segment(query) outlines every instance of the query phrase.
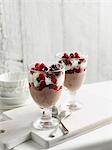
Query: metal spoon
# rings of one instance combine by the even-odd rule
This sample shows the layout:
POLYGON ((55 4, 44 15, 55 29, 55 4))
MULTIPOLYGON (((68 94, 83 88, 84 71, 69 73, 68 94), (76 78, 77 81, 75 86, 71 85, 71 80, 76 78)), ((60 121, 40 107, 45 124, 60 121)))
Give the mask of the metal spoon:
POLYGON ((58 114, 58 110, 56 106, 55 105, 52 109, 52 116, 58 119, 59 121, 59 123, 56 127, 49 135, 49 137, 55 137, 57 130, 59 127, 61 123, 61 125, 62 131, 64 135, 69 133, 69 131, 65 126, 62 121, 62 119, 64 119, 68 117, 68 115, 69 117, 71 113, 66 114, 68 113, 65 111, 61 111, 59 115, 58 114))

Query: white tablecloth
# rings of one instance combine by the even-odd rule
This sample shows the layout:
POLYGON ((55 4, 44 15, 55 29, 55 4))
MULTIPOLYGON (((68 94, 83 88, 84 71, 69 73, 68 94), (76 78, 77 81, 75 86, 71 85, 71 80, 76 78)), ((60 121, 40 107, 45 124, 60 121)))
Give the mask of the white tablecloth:
MULTIPOLYGON (((112 148, 112 124, 106 126, 91 132, 87 134, 80 137, 74 139, 65 143, 61 144, 49 149, 50 150, 111 150, 112 148)), ((97 100, 102 104, 102 97, 106 99, 107 99, 107 103, 111 103, 109 104, 112 105, 112 81, 106 81, 108 82, 103 82, 91 84, 86 85, 82 87, 78 94, 77 98, 83 97, 83 94, 85 94, 87 95, 91 93, 96 96, 94 97, 96 98, 97 96, 97 100)), ((41 150, 44 148, 41 148, 41 147, 30 140, 20 145, 15 147, 14 150, 41 150)))

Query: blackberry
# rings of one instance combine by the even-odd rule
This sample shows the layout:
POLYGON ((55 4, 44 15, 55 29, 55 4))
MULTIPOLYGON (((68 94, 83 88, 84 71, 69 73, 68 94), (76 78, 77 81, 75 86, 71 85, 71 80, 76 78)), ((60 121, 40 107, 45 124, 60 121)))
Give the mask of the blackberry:
POLYGON ((46 67, 45 66, 44 71, 48 71, 48 68, 46 67))
POLYGON ((78 64, 81 64, 81 61, 78 61, 78 64))
POLYGON ((59 62, 60 63, 62 63, 61 59, 59 62))
POLYGON ((39 82, 42 80, 38 77, 36 80, 39 82))

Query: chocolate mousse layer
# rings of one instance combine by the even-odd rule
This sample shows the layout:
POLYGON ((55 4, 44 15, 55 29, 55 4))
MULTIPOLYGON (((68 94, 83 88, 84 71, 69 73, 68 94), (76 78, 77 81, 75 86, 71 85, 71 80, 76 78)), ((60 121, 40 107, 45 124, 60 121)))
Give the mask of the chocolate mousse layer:
POLYGON ((85 79, 86 73, 88 71, 81 71, 83 72, 75 73, 77 72, 71 73, 66 73, 65 75, 65 79, 64 83, 65 87, 67 87, 70 91, 74 91, 79 89, 83 83, 85 79))
POLYGON ((48 87, 43 88, 40 92, 39 88, 38 90, 32 83, 29 88, 30 88, 30 92, 34 100, 38 105, 39 103, 40 108, 41 107, 47 108, 52 106, 55 105, 55 104, 59 98, 62 92, 62 88, 58 89, 60 90, 55 90, 51 89, 48 87))

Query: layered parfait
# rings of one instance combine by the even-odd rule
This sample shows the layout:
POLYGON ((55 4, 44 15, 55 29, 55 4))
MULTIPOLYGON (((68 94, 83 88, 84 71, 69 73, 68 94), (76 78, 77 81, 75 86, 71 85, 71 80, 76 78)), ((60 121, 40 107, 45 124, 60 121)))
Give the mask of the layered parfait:
POLYGON ((54 64, 50 66, 48 66, 43 63, 37 63, 33 65, 32 64, 30 71, 29 82, 29 86, 30 92, 35 102, 42 108, 48 108, 54 105, 56 105, 55 104, 59 98, 62 92, 63 84, 65 75, 64 77, 64 75, 65 73, 62 65, 60 64, 54 64))
POLYGON ((81 86, 85 79, 85 77, 87 70, 87 57, 86 57, 82 55, 77 52, 73 52, 75 53, 64 53, 62 57, 60 59, 59 63, 63 64, 65 67, 65 79, 64 83, 65 87, 66 87, 71 91, 77 91, 81 86))
POLYGON ((87 70, 87 56, 84 56, 77 52, 73 52, 75 53, 65 53, 63 54, 61 53, 57 55, 58 57, 59 59, 60 57, 59 63, 63 65, 64 67, 65 65, 65 77, 64 86, 68 89, 69 93, 69 97, 66 107, 67 105, 67 109, 71 110, 69 111, 74 111, 81 108, 82 106, 78 101, 77 103, 75 96, 78 89, 80 88, 84 81, 86 76, 87 70))

